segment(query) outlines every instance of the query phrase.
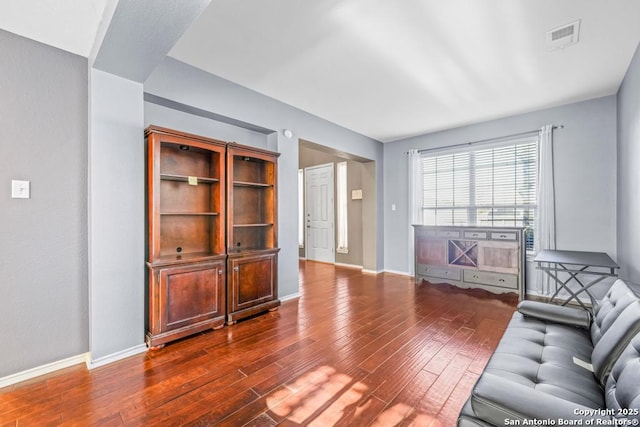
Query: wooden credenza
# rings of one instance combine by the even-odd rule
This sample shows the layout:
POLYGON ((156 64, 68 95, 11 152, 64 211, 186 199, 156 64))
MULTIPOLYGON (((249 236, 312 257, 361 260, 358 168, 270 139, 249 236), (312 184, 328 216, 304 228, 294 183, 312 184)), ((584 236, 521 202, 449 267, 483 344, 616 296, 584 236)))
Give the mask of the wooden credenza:
POLYGON ((519 300, 523 300, 525 296, 525 260, 524 227, 442 226, 432 226, 414 225, 415 251, 415 272, 416 282, 424 280, 434 283, 447 283, 464 288, 480 288, 496 293, 517 293, 519 300))

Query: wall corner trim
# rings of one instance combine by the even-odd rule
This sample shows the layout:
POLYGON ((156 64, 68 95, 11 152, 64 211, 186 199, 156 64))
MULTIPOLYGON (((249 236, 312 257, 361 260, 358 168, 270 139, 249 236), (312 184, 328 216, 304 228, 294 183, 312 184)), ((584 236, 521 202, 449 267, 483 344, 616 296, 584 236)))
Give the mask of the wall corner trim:
POLYGON ((139 345, 113 353, 109 355, 101 357, 97 359, 93 359, 89 356, 86 361, 87 369, 91 370, 126 358, 132 356, 142 353, 147 352, 147 347, 144 343, 139 345))
POLYGON ((89 362, 90 353, 84 353, 61 360, 36 367, 0 378, 0 388, 5 387, 40 376, 78 364, 87 363, 89 362))

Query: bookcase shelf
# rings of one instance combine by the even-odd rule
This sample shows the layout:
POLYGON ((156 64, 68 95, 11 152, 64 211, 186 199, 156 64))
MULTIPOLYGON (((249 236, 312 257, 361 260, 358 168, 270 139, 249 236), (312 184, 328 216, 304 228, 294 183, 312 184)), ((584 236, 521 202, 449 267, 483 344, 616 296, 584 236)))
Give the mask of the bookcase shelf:
POLYGON ((265 187, 273 187, 273 184, 263 183, 251 182, 235 181, 234 180, 233 185, 239 187, 256 187, 260 188, 265 187))
POLYGON ((220 214, 217 212, 161 212, 160 215, 175 216, 216 216, 220 214))
MULTIPOLYGON (((181 182, 189 182, 190 176, 183 175, 167 174, 161 174, 159 179, 163 180, 181 182)), ((200 177, 196 176, 197 183, 201 183, 205 184, 212 183, 218 183, 221 181, 217 178, 200 177)))

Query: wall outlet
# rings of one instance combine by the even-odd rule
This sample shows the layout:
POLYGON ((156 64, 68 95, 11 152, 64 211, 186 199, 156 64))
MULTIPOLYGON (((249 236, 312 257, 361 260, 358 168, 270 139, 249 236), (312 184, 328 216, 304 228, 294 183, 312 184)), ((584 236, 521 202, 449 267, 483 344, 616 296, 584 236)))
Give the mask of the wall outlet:
POLYGON ((11 185, 12 183, 12 198, 21 198, 26 199, 30 198, 30 181, 12 180, 11 185))

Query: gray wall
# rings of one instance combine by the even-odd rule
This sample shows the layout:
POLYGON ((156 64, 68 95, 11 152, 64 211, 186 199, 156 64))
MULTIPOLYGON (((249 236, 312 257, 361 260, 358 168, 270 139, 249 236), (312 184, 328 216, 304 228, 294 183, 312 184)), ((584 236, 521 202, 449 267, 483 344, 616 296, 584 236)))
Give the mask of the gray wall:
MULTIPOLYGON (((215 76, 206 73, 168 57, 145 82, 144 89, 147 94, 228 118, 230 122, 239 121, 273 131, 267 138, 267 147, 281 153, 279 160, 279 245, 282 249, 279 256, 279 296, 284 297, 298 294, 298 277, 297 268, 298 256, 297 233, 297 191, 289 191, 290 183, 297 183, 298 155, 298 138, 314 141, 340 151, 346 152, 382 163, 382 144, 358 134, 215 76), (283 137, 281 131, 287 127, 295 133, 291 140, 283 137)), ((375 176, 377 208, 373 216, 377 223, 375 237, 377 241, 382 241, 382 172, 375 176)), ((378 249, 372 256, 374 265, 383 268, 383 253, 378 249)), ((164 126, 163 122, 154 124, 164 126)))
POLYGON ((636 284, 640 284, 640 257, 637 256, 640 239, 640 46, 636 52, 618 93, 618 185, 617 189, 618 199, 618 208, 617 212, 618 224, 618 262, 621 267, 621 276, 636 284))
POLYGON ((141 84, 92 68, 91 73, 90 113, 89 192, 89 238, 90 345, 92 358, 94 362, 119 352, 141 346, 144 341, 144 292, 145 274, 144 239, 145 192, 143 122, 143 93, 141 84))
POLYGON ((156 125, 181 131, 209 137, 226 141, 234 141, 239 143, 256 147, 267 148, 268 142, 268 136, 265 134, 214 120, 187 113, 150 102, 144 102, 144 126, 156 125))
POLYGON ((0 30, 0 179, 0 347, 0 378, 30 368, 85 353, 89 350, 87 287, 87 222, 86 199, 87 171, 87 59, 0 30), (11 179, 31 180, 31 199, 11 199, 11 179))
POLYGON ((423 149, 497 137, 537 129, 546 124, 564 125, 564 129, 554 130, 554 168, 556 188, 557 248, 590 251, 604 251, 615 259, 617 254, 616 235, 616 96, 611 96, 510 117, 412 138, 384 145, 384 161, 387 166, 384 171, 385 217, 385 269, 408 272, 411 258, 408 253, 408 213, 406 159, 405 152, 410 149, 423 149), (397 210, 391 211, 391 204, 396 204, 397 210))

